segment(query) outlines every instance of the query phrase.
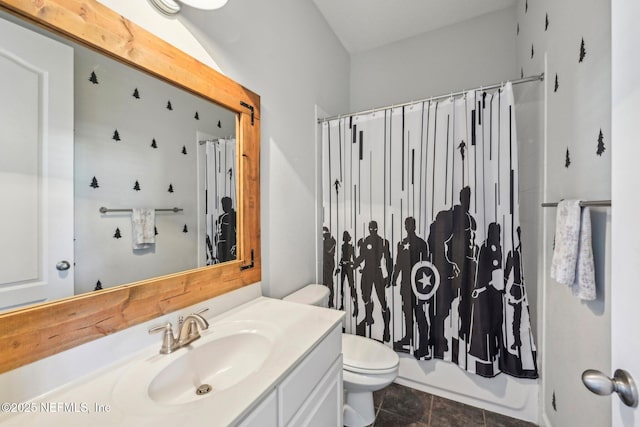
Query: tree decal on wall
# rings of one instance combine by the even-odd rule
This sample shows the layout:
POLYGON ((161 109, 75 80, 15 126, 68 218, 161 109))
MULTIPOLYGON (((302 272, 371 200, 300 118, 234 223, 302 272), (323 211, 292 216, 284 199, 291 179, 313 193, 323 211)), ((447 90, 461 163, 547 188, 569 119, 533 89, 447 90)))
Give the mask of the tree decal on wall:
POLYGON ((120 239, 122 237, 119 228, 116 228, 115 232, 113 236, 113 238, 118 239, 120 239))
POLYGON ((579 63, 582 63, 586 55, 586 52, 584 39, 583 37, 581 43, 580 48, 579 63))
POLYGON ((158 148, 157 143, 154 137, 152 140, 151 147, 155 149, 157 149, 158 148))
POLYGON ((95 291, 102 290, 103 288, 100 280, 99 279, 96 283, 96 285, 94 289, 95 291))
POLYGON ((97 180, 95 176, 92 179, 91 184, 90 182, 90 187, 95 189, 100 187, 97 180))
POLYGON ((169 193, 173 193, 174 191, 172 184, 170 182, 169 188, 168 186, 168 191, 169 193))
POLYGON ((121 141, 121 140, 118 130, 116 129, 113 134, 112 139, 116 141, 121 141))
POLYGON ((172 111, 173 109, 170 99, 167 103, 166 109, 167 107, 167 109, 172 111))
POLYGON ((181 151, 183 155, 187 155, 187 151, 186 146, 183 145, 183 146, 181 151))
POLYGON ((605 150, 604 139, 603 134, 601 129, 600 129, 598 138, 598 142, 596 154, 600 157, 605 150))
POLYGON ((549 26, 549 21, 548 12, 545 17, 545 31, 547 31, 549 26))
POLYGON ((520 32, 520 28, 519 21, 517 24, 516 35, 519 36, 520 32))
POLYGON ((219 128, 223 127, 221 125, 221 121, 219 120, 217 124, 217 127, 219 128))
POLYGON ((521 74, 520 72, 521 78, 524 78, 524 71, 522 66, 521 68, 521 74))
POLYGON ((528 0, 525 0, 525 15, 528 11, 528 0))
POLYGON ((196 111, 195 114, 194 119, 196 120, 200 120, 198 111, 196 111))
POLYGON ((132 95, 132 96, 137 99, 140 99, 140 95, 138 90, 136 87, 132 95))
POLYGON ((570 166, 571 162, 570 157, 569 150, 568 147, 566 151, 565 162, 565 168, 568 168, 570 166))
POLYGON ((134 185, 133 188, 136 191, 140 191, 141 189, 140 185, 138 180, 136 180, 134 185))
POLYGON ((154 235, 158 236, 156 235, 160 234, 158 232, 157 226, 154 226, 154 235))
POLYGON ((94 84, 99 84, 97 77, 97 76, 94 71, 92 71, 90 76, 89 81, 94 84))
POLYGON ((557 92, 559 87, 559 83, 558 74, 556 73, 555 77, 554 92, 557 92))
POLYGON ((551 402, 553 410, 557 412, 556 397, 555 390, 552 394, 552 402, 551 402))
POLYGON ((182 231, 184 232, 182 233, 187 233, 188 231, 187 225, 185 224, 182 231))
POLYGON ((533 60, 534 54, 534 46, 532 43, 531 48, 531 57, 533 60))

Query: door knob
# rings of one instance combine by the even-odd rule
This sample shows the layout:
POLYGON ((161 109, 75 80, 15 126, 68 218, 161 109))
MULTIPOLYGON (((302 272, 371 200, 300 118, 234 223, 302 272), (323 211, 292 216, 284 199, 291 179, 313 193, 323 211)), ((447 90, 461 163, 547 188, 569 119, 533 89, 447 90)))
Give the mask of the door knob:
POLYGON ((625 370, 617 369, 614 373, 613 379, 608 377, 600 371, 590 369, 583 372, 582 377, 582 381, 589 390, 598 395, 609 395, 616 391, 624 404, 631 407, 637 407, 638 403, 638 392, 634 381, 630 374, 625 370))
POLYGON ((60 271, 65 271, 69 269, 71 265, 70 264, 68 261, 64 260, 62 260, 56 264, 56 269, 60 271))

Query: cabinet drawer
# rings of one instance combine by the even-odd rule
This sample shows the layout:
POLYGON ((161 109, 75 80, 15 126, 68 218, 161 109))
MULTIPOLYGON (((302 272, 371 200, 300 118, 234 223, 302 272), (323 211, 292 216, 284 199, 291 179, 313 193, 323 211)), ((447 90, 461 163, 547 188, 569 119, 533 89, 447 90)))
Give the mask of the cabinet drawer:
POLYGON ((287 425, 291 419, 314 389, 321 381, 331 366, 341 353, 341 325, 338 325, 329 335, 314 348, 311 352, 292 372, 282 383, 278 390, 278 402, 280 407, 279 416, 280 414, 281 425, 287 425))

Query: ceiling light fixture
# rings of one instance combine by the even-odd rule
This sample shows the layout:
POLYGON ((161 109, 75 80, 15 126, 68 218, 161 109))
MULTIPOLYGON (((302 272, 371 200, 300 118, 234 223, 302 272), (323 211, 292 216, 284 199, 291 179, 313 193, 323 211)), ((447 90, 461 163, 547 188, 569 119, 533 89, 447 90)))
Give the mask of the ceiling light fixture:
POLYGON ((176 15, 181 9, 181 4, 183 4, 195 8, 203 10, 213 10, 221 8, 226 4, 228 0, 156 0, 149 0, 158 10, 167 15, 176 15))

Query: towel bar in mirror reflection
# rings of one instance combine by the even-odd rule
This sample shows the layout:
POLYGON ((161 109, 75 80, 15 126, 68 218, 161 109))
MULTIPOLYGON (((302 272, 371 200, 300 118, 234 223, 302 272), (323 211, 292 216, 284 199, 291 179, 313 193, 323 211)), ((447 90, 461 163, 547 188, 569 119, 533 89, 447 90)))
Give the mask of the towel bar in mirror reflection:
MULTIPOLYGON (((2 188, 17 201, 27 193, 33 204, 11 209, 0 222, 3 236, 12 231, 16 245, 4 244, 17 254, 18 242, 28 251, 16 257, 21 267, 0 277, 0 325, 13 325, 0 330, 0 373, 156 317, 261 280, 260 258, 259 203, 260 96, 153 35, 95 0, 84 0, 81 12, 92 19, 79 19, 76 3, 68 0, 47 0, 46 5, 20 0, 0 0, 1 45, 0 66, 17 74, 31 92, 9 91, 15 102, 5 102, 0 117, 23 117, 21 129, 35 129, 30 136, 32 149, 21 160, 31 178, 11 181, 13 188, 2 188), (62 197, 43 204, 47 192, 58 194, 52 186, 39 187, 38 146, 56 141, 39 139, 39 121, 28 111, 60 112, 59 122, 71 130, 61 139, 66 148, 48 151, 57 155, 42 170, 66 158, 76 160, 64 169, 74 172, 63 179, 67 191, 68 211, 54 217, 66 220, 67 231, 47 238, 37 234, 40 229, 63 230, 52 224, 40 206, 59 207, 62 197), (174 215, 161 215, 156 221, 180 222, 177 227, 158 227, 160 240, 154 253, 132 255, 129 241, 114 239, 114 230, 121 227, 123 236, 132 222, 117 215, 96 216, 95 211, 110 204, 118 206, 180 206, 174 215), (24 105, 17 101, 54 98, 40 97, 38 79, 51 78, 20 67, 29 61, 14 61, 35 45, 34 38, 59 49, 45 47, 37 59, 50 57, 71 63, 53 65, 58 71, 60 85, 50 79, 48 88, 68 88, 73 95, 61 93, 61 102, 49 105, 24 105), (215 259, 216 240, 222 215, 228 216, 229 198, 238 221, 235 259, 208 267, 207 259, 215 259), (24 277, 33 276, 42 294, 12 293, 12 282, 25 283, 24 277), (56 242, 67 241, 67 252, 60 256, 47 246, 24 242, 56 242), (53 278, 74 276, 69 287, 53 285, 53 278), (69 260, 70 268, 61 273, 55 266, 60 259, 69 260), (97 279, 105 289, 93 292, 97 279), (114 253, 130 260, 111 260, 114 253), (158 270, 151 260, 162 258, 158 270), (27 34, 25 41, 10 34, 27 34), (252 264, 255 268, 240 270, 243 266, 252 264)), ((0 162, 0 175, 15 172, 12 168, 20 163, 5 159, 0 162)), ((17 153, 11 146, 2 152, 17 153)))
MULTIPOLYGON (((611 200, 595 200, 593 201, 581 201, 580 204, 581 207, 610 207, 611 205, 611 200)), ((559 202, 545 202, 540 205, 543 207, 557 207, 559 202)))

